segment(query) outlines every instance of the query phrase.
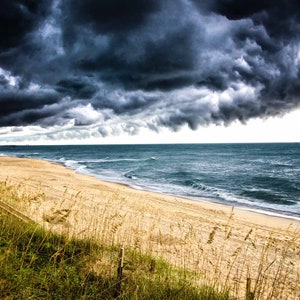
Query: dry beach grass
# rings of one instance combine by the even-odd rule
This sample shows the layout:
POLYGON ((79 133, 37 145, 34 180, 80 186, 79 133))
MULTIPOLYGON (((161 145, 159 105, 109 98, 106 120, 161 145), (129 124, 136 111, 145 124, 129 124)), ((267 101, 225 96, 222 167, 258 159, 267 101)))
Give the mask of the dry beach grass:
MULTIPOLYGON (((88 238, 100 243, 119 245, 164 258, 176 266, 192 271, 189 280, 193 280, 193 284, 206 283, 220 289, 229 288, 232 295, 244 300, 247 277, 251 279, 251 290, 255 295, 255 299, 300 299, 300 221, 270 216, 211 203, 193 201, 177 197, 133 189, 123 185, 101 181, 93 177, 79 174, 62 166, 39 160, 0 157, 0 200, 16 208, 44 227, 71 237, 88 238), (3 197, 3 190, 18 187, 14 191, 18 197, 3 197)), ((95 269, 106 262, 100 260, 91 267, 95 269)))

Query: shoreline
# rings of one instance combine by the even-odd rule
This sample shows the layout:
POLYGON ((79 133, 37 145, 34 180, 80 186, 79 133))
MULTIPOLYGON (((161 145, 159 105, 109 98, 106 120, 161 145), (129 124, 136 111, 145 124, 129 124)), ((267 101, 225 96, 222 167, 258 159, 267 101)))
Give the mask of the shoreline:
MULTIPOLYGON (((13 154, 7 154, 15 157, 26 158, 26 157, 34 159, 45 160, 55 164, 60 164, 80 174, 91 176, 105 182, 109 182, 119 184, 123 184, 133 189, 173 196, 199 202, 206 202, 224 205, 238 209, 252 211, 266 215, 271 215, 279 217, 286 218, 293 220, 300 220, 299 208, 300 204, 298 201, 297 195, 292 193, 294 189, 287 190, 286 195, 283 193, 282 199, 289 199, 282 203, 280 198, 277 203, 276 185, 273 190, 269 193, 276 198, 272 198, 260 201, 260 196, 252 198, 242 196, 244 191, 243 187, 239 187, 236 193, 231 194, 232 186, 226 179, 225 183, 228 188, 224 187, 224 194, 221 186, 219 194, 218 184, 215 192, 213 185, 206 184, 203 189, 205 192, 202 192, 202 188, 198 189, 193 187, 182 185, 170 185, 169 181, 161 182, 158 180, 153 180, 155 176, 146 178, 146 180, 135 177, 127 177, 127 170, 124 174, 113 167, 110 169, 105 167, 98 170, 93 167, 89 168, 89 164, 67 155, 65 159, 65 157, 46 155, 47 158, 28 154, 23 155, 21 151, 21 155, 13 154), (108 173, 102 171, 108 169, 108 173), (208 187, 208 192, 205 191, 208 187)), ((40 154, 38 152, 34 154, 40 154)))
POLYGON ((76 174, 87 176, 89 176, 104 183, 109 183, 117 185, 123 186, 130 189, 147 193, 151 193, 169 197, 179 198, 183 200, 191 201, 197 203, 205 203, 218 206, 225 207, 232 209, 244 211, 262 215, 270 217, 279 218, 296 221, 300 221, 300 216, 288 215, 279 213, 274 210, 265 210, 258 208, 253 208, 247 205, 231 205, 228 203, 224 203, 215 198, 209 197, 195 197, 191 197, 163 192, 164 191, 153 190, 149 188, 136 185, 132 185, 128 183, 122 182, 101 178, 101 176, 87 172, 81 172, 76 169, 69 166, 64 162, 49 160, 45 159, 24 157, 12 156, 6 156, 4 155, 0 157, 26 159, 30 159, 40 161, 45 161, 50 163, 50 164, 62 166, 67 169, 72 171, 76 174), (211 201, 208 200, 211 199, 211 201))
MULTIPOLYGON (((202 198, 194 199, 180 195, 170 194, 158 191, 152 190, 137 186, 135 187, 129 184, 125 183, 107 180, 102 179, 95 175, 78 171, 68 166, 62 162, 58 162, 45 159, 40 159, 24 157, 10 156, 0 156, 0 167, 2 158, 11 159, 25 160, 29 160, 37 162, 46 162, 54 166, 60 166, 72 172, 76 175, 89 177, 105 185, 111 185, 117 189, 121 187, 143 194, 143 193, 165 198, 177 201, 180 200, 187 203, 206 207, 229 211, 229 210, 233 210, 239 214, 245 215, 246 214, 258 216, 260 215, 268 218, 285 220, 287 221, 299 223, 300 227, 300 217, 286 215, 266 210, 254 209, 250 207, 246 206, 235 206, 220 202, 216 198, 216 201, 210 201, 203 197, 202 198)), ((0 172, 0 179, 2 177, 0 172)))
MULTIPOLYGON (((247 211, 268 216, 272 217, 276 217, 286 219, 294 220, 300 222, 300 216, 289 214, 284 214, 284 212, 278 211, 274 209, 268 208, 270 209, 262 209, 259 207, 252 207, 246 204, 243 205, 239 204, 231 204, 227 201, 222 202, 222 201, 212 197, 203 197, 205 196, 199 197, 195 196, 191 197, 183 195, 174 194, 162 191, 157 190, 142 186, 127 183, 119 181, 110 180, 97 175, 87 172, 76 171, 78 170, 69 166, 66 163, 57 161, 45 160, 51 163, 61 165, 68 169, 73 170, 77 174, 85 175, 90 176, 100 181, 120 185, 122 185, 134 190, 147 192, 160 194, 162 195, 180 198, 191 201, 203 203, 207 203, 224 206, 231 208, 234 207, 234 209, 240 210, 247 211)), ((37 160, 43 160, 42 158, 37 160)))
POLYGON ((277 212, 274 210, 265 210, 258 208, 253 208, 249 205, 231 205, 228 203, 220 201, 218 199, 210 197, 190 197, 182 195, 174 194, 161 191, 153 190, 149 188, 140 186, 136 186, 125 183, 120 182, 106 179, 87 173, 82 172, 78 172, 74 169, 70 168, 64 164, 61 164, 65 167, 71 170, 75 171, 76 174, 80 174, 93 177, 100 181, 114 184, 118 185, 122 185, 130 189, 152 193, 167 196, 178 198, 185 200, 194 202, 207 203, 213 205, 220 206, 218 205, 227 207, 231 209, 234 208, 234 209, 263 215, 271 217, 281 218, 290 220, 299 221, 300 223, 300 216, 298 217, 294 215, 288 215, 283 213, 277 212))

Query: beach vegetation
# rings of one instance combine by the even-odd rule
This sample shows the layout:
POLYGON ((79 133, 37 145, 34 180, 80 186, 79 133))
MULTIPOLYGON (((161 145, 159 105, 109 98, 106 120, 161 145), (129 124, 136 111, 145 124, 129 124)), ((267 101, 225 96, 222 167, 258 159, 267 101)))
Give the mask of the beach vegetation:
POLYGON ((40 188, 33 191, 26 188, 26 182, 15 186, 7 181, 0 183, 0 203, 7 204, 17 210, 0 209, 0 299, 205 299, 244 299, 251 300, 300 299, 300 281, 299 258, 300 238, 299 231, 291 227, 283 231, 267 231, 263 228, 235 228, 233 209, 223 223, 214 221, 206 228, 201 228, 201 219, 194 223, 178 218, 163 230, 155 225, 161 221, 157 219, 147 227, 143 221, 150 207, 142 207, 138 213, 130 213, 123 196, 115 193, 111 196, 107 195, 100 205, 95 201, 95 207, 79 193, 69 196, 65 191, 59 205, 56 209, 41 214, 44 227, 25 216, 25 212, 31 211, 32 215, 41 210, 45 195, 40 188), (80 210, 74 210, 75 204, 90 205, 95 217, 87 216, 84 229, 78 225, 75 229, 68 224, 79 219, 80 210), (118 275, 119 249, 124 246, 125 251, 121 283, 117 279, 118 275))
POLYGON ((218 292, 211 287, 203 285, 199 287, 194 286, 188 278, 192 275, 186 270, 175 268, 165 261, 131 249, 127 249, 122 280, 122 287, 116 298, 116 274, 118 259, 118 247, 98 244, 86 239, 69 239, 65 236, 46 231, 38 225, 33 223, 29 224, 5 212, 0 212, 0 299, 132 299, 230 299, 227 292, 218 292))

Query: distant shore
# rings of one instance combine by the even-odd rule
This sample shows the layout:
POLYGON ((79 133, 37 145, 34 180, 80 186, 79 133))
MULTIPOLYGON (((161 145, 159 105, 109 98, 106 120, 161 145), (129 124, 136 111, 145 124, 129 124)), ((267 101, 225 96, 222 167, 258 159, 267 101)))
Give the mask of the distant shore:
MULTIPOLYGON (((27 203, 9 203, 16 207, 33 220, 47 228, 79 237, 89 237, 140 249, 165 258, 179 266, 183 264, 190 269, 208 268, 212 269, 212 273, 216 272, 211 265, 218 257, 218 266, 225 275, 236 276, 240 272, 241 281, 245 281, 247 275, 255 275, 258 270, 265 243, 272 236, 278 246, 275 251, 279 251, 289 239, 299 247, 300 221, 231 207, 219 204, 191 200, 159 193, 137 190, 121 184, 105 182, 91 176, 79 174, 61 165, 39 160, 1 156, 0 161, 0 181, 13 186, 18 186, 19 192, 27 196, 27 203), (238 249, 244 249, 243 254, 230 265, 229 261, 238 249)), ((290 259, 295 266, 300 265, 300 257, 291 255, 290 259)), ((291 280, 297 278, 299 270, 295 267, 289 276, 291 280)))

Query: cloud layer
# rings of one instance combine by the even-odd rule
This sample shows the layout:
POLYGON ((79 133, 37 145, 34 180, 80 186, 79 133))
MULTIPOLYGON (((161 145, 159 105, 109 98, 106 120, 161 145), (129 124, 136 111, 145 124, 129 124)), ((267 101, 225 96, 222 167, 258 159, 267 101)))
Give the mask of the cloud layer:
POLYGON ((295 0, 256 1, 218 0, 207 1, 193 0, 132 0, 129 5, 122 0, 41 0, 2 0, 0 15, 0 117, 0 140, 5 141, 8 133, 31 128, 39 128, 38 132, 49 139, 65 136, 69 138, 80 136, 84 138, 126 133, 135 135, 141 127, 159 131, 162 126, 177 130, 185 124, 194 129, 214 123, 224 125, 236 120, 243 122, 255 117, 265 118, 286 113, 300 106, 300 3, 295 0))

